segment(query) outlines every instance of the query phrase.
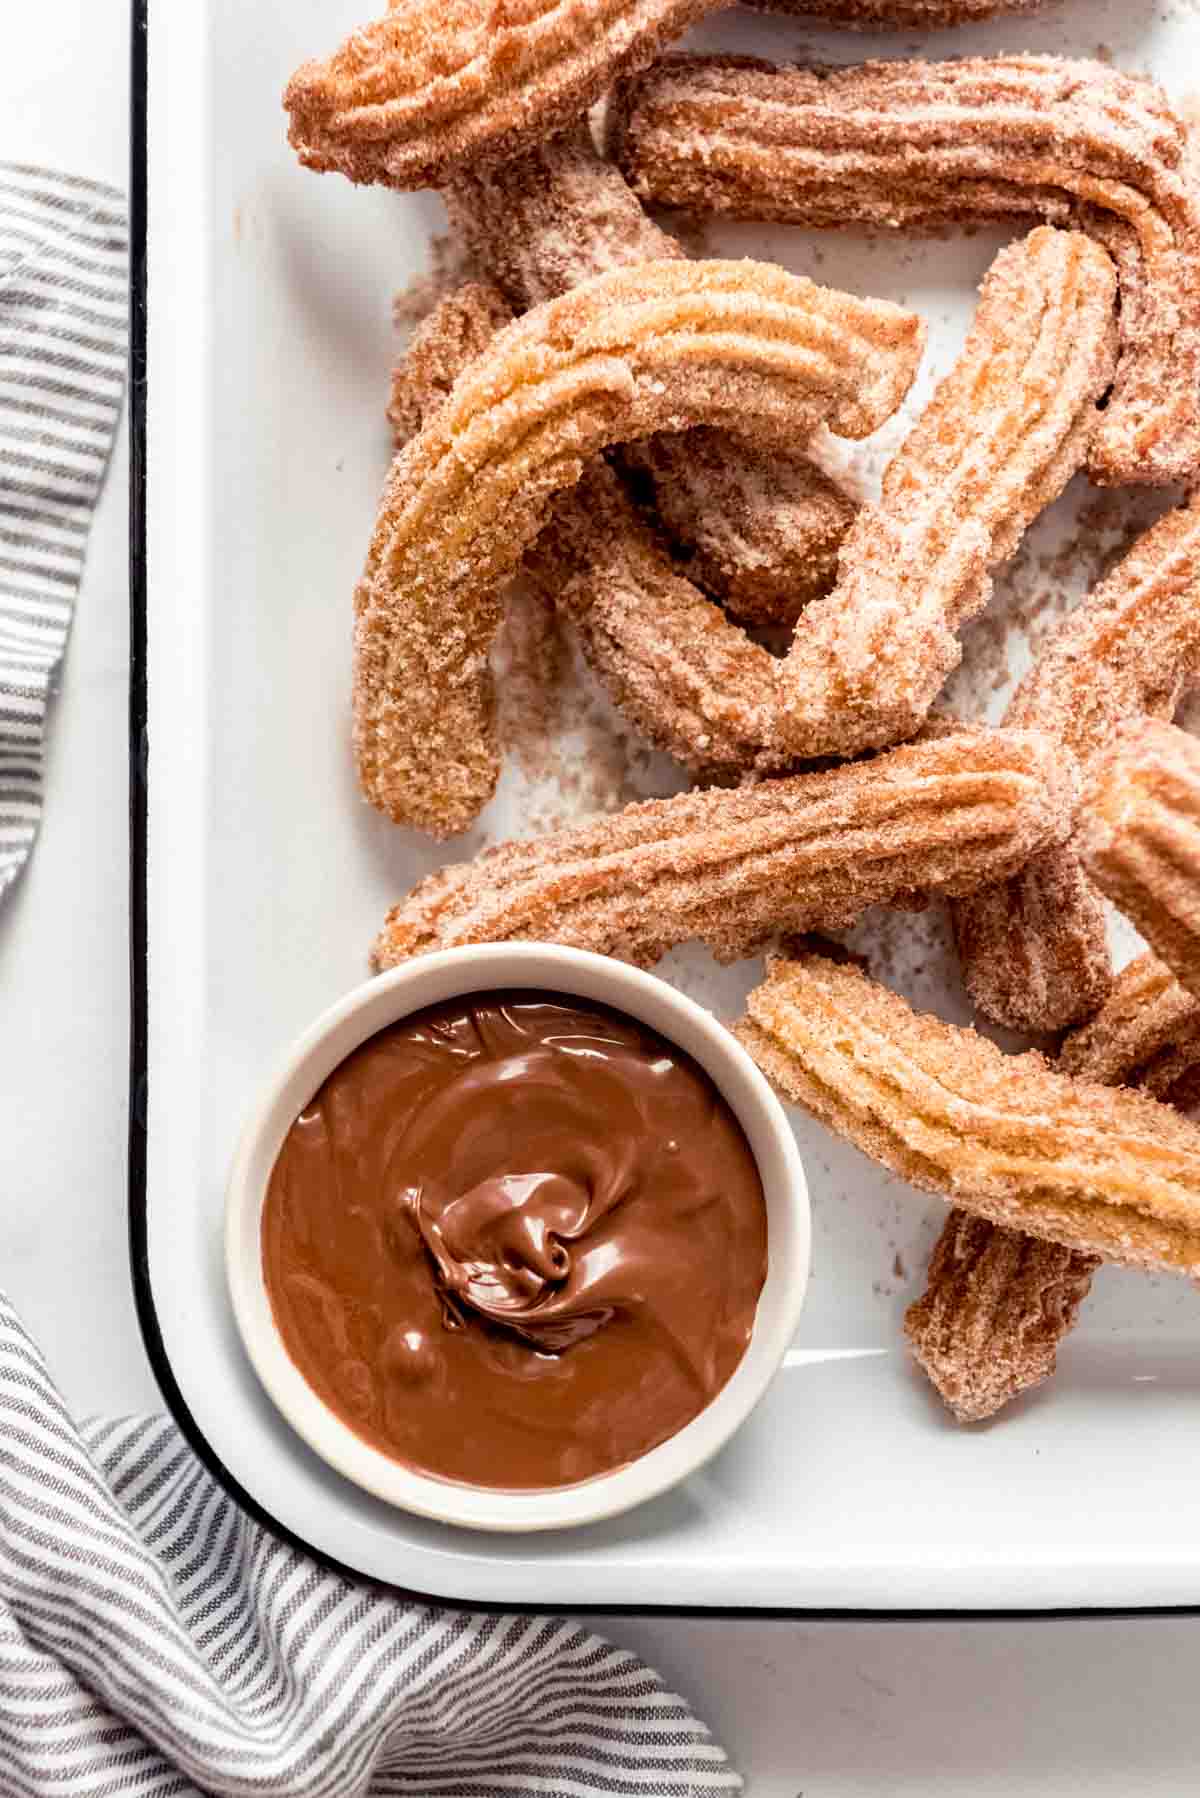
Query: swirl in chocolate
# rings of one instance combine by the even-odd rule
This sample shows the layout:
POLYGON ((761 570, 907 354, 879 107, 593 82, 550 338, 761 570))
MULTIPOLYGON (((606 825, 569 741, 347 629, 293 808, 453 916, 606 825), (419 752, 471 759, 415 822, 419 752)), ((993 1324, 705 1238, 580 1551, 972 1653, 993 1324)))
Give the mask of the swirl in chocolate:
POLYGON ((672 1044, 627 1016, 571 998, 536 992, 474 994, 429 1008, 371 1038, 335 1069, 289 1131, 272 1172, 263 1218, 263 1271, 277 1325, 292 1359, 321 1398, 360 1436, 394 1458, 445 1480, 522 1490, 573 1483, 628 1463, 684 1427, 729 1379, 746 1349, 766 1268, 766 1213, 759 1175, 742 1129, 704 1071, 672 1044))

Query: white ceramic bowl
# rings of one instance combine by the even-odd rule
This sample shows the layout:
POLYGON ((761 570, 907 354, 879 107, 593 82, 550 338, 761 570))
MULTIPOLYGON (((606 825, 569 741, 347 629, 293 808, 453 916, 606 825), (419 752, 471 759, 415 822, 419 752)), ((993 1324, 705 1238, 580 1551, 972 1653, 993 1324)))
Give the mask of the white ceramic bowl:
POLYGON ((506 1531, 542 1530, 586 1523, 624 1511, 674 1486, 712 1456, 749 1414, 771 1381, 794 1334, 808 1281, 810 1220, 806 1179, 791 1127, 780 1103, 741 1045, 712 1015, 658 978, 602 956, 557 946, 517 943, 450 950, 421 957, 353 990, 325 1013, 292 1045, 243 1132, 230 1175, 226 1213, 226 1267, 234 1314, 250 1360, 273 1402, 312 1449, 345 1477, 379 1498, 424 1516, 467 1527, 506 1531), (705 1409, 678 1433, 626 1466, 572 1486, 517 1492, 455 1484, 408 1468, 368 1445, 327 1408, 291 1360, 275 1327, 262 1273, 261 1214, 270 1174, 289 1126, 332 1070, 370 1035, 425 1007, 465 993, 517 987, 555 991, 614 1007, 647 1024, 692 1056, 709 1074, 738 1118, 757 1162, 768 1211, 768 1269, 747 1351, 731 1378, 705 1409))

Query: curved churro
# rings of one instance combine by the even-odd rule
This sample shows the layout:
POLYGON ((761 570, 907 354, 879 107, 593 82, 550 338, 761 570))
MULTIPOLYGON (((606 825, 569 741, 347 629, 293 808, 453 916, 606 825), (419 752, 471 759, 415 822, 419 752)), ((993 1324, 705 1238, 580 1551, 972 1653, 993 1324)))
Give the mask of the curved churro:
POLYGON ((747 1000, 747 1018, 735 1028, 745 1046, 782 1093, 914 1186, 943 1196, 976 1216, 1103 1258, 1195 1276, 1200 1273, 1200 1129, 1146 1095, 1070 1078, 1033 1052, 1011 1057, 974 1032, 918 1012, 852 967, 808 954, 771 964, 767 979, 747 1000))
POLYGON ((936 63, 874 62, 842 69, 777 68, 745 59, 673 56, 631 85, 613 115, 624 169, 638 194, 661 204, 818 226, 858 223, 913 231, 1023 216, 1079 226, 1098 236, 1118 261, 1122 279, 1121 346, 1114 391, 1090 452, 1092 478, 1108 484, 1186 481, 1200 470, 1200 206, 1187 130, 1157 87, 1100 63, 1018 55, 936 63))
POLYGON ((610 443, 699 421, 790 442, 824 420, 839 434, 863 436, 891 414, 908 388, 920 353, 921 322, 896 307, 831 292, 765 264, 659 262, 595 278, 509 325, 458 381, 448 399, 392 464, 356 602, 355 742, 362 790, 390 817, 444 835, 466 827, 491 795, 498 772, 487 657, 499 622, 498 589, 537 533, 553 495, 578 481, 586 459, 610 443))
POLYGON ((1106 1002, 1093 1018, 1065 1038, 1059 1056, 1060 1065, 1069 1073, 1096 1080, 1140 1087, 1170 1103, 1191 1102, 1192 1077, 1200 1062, 1200 1000, 1180 983, 1169 967, 1150 951, 1130 963, 1116 978, 1106 1002))
MULTIPOLYGON (((775 662, 680 573, 644 523, 619 479, 600 457, 589 463, 578 485, 554 501, 549 521, 525 556, 521 572, 544 606, 556 607, 575 624, 587 660, 613 701, 652 745, 674 755, 696 775, 727 777, 779 768, 781 758, 769 746, 774 715, 775 662)), ((497 289, 468 282, 446 295, 422 323, 393 374, 390 413, 400 448, 445 399, 456 378, 512 316, 497 289)))
MULTIPOLYGON (((1169 718, 1200 669, 1200 494, 1144 532, 1124 558, 1050 637, 1007 708, 1005 724, 1051 731, 1086 765, 1122 721, 1143 714, 1169 718)), ((1069 844, 1030 863, 1013 882, 981 892, 954 908, 955 931, 968 989, 981 1011, 1010 1027, 1037 1032, 1063 1029, 1101 1005, 1112 978, 1102 906, 1069 844)))
POLYGON ((906 1312, 903 1328, 913 1353, 945 1403, 960 1422, 977 1422, 994 1414, 1015 1397, 1050 1378, 1055 1371, 1058 1345, 1073 1327, 1101 1260, 1097 1257, 999 1225, 956 1208, 950 1214, 931 1255, 926 1291, 906 1312))
POLYGON ((380 969, 431 949, 527 937, 565 943, 649 965, 674 944, 696 938, 725 960, 749 953, 778 932, 844 925, 873 903, 919 903, 929 894, 968 890, 999 864, 1012 867, 1067 826, 1075 803, 1073 776, 1036 736, 970 727, 886 753, 872 761, 762 782, 744 789, 699 791, 635 804, 592 823, 488 850, 470 863, 446 867, 424 881, 390 913, 374 952, 380 969))
MULTIPOLYGON (((574 623, 587 660, 613 702, 652 745, 676 757, 696 775, 723 778, 777 770, 788 759, 772 746, 776 704, 776 663, 681 573, 646 526, 621 482, 600 457, 589 463, 578 486, 558 496, 547 523, 521 564, 526 586, 574 623)), ((511 314, 498 290, 479 283, 467 283, 446 295, 422 323, 393 374, 390 413, 400 448, 445 399, 458 374, 482 351, 511 314)))
POLYGON ((712 10, 716 0, 392 0, 387 15, 359 28, 326 60, 305 62, 290 79, 284 97, 291 143, 305 167, 341 173, 353 181, 407 189, 441 186, 449 174, 474 159, 510 157, 577 120, 620 74, 648 65, 667 42, 712 10))
POLYGON ((881 502, 861 511, 839 551, 839 581, 831 594, 805 609, 781 672, 782 737, 797 757, 853 752, 912 736, 962 653, 956 631, 987 602, 993 569, 1013 552, 1030 521, 1059 493, 1083 461, 1112 368, 1114 275, 1109 257, 1084 235, 1041 227, 1000 253, 983 283, 977 314, 961 355, 885 473, 881 502))
MULTIPOLYGON (((717 595, 740 621, 759 624, 792 623, 804 605, 834 583, 837 549, 856 509, 841 489, 799 450, 765 449, 715 428, 661 435, 619 451, 620 467, 635 470, 652 489, 655 517, 687 564, 688 574, 717 595)), ((680 245, 649 218, 615 166, 599 158, 586 123, 509 161, 467 169, 453 179, 443 193, 452 226, 473 261, 519 310, 551 299, 595 274, 647 260, 684 255, 680 245)))
POLYGON ((1147 718, 1121 732, 1109 751, 1095 761, 1081 809, 1078 848, 1085 867, 1101 891, 1128 917, 1185 988, 1200 999, 1200 743, 1168 722, 1147 718))

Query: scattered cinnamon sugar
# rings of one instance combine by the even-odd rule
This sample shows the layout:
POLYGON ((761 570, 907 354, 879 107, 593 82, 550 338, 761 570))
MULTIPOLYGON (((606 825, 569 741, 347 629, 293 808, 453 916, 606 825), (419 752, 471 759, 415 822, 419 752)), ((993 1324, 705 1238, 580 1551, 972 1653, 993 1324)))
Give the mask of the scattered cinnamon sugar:
POLYGON ((944 905, 934 904, 917 913, 879 907, 867 912, 857 925, 840 939, 876 980, 901 993, 919 1009, 934 1010, 954 1022, 967 1022, 971 1012, 957 976, 957 960, 948 913, 944 905))
POLYGON ((557 745, 563 722, 566 679, 570 670, 571 655, 554 605, 530 587, 518 582, 510 591, 496 654, 498 729, 503 748, 534 780, 551 777, 562 754, 557 745))
MULTIPOLYGON (((497 728, 502 752, 519 778, 511 797, 521 835, 538 834, 590 816, 615 812, 633 800, 676 793, 688 784, 682 770, 667 757, 652 752, 607 701, 586 666, 572 635, 552 603, 519 583, 512 590, 493 661, 497 691, 497 728)), ((511 820, 484 840, 512 836, 511 820)))

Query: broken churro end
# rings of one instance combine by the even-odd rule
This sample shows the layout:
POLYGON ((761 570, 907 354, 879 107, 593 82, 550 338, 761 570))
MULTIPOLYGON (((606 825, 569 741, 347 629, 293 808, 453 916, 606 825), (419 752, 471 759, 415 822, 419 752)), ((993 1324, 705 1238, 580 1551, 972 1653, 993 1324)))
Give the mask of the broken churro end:
POLYGON ((978 1422, 993 1415, 1013 1399, 1048 1379, 1055 1371, 1059 1342, 1074 1324, 1100 1258, 1002 1227, 958 1209, 946 1221, 930 1260, 927 1290, 906 1312, 904 1330, 913 1354, 950 1410, 960 1422, 978 1422))

